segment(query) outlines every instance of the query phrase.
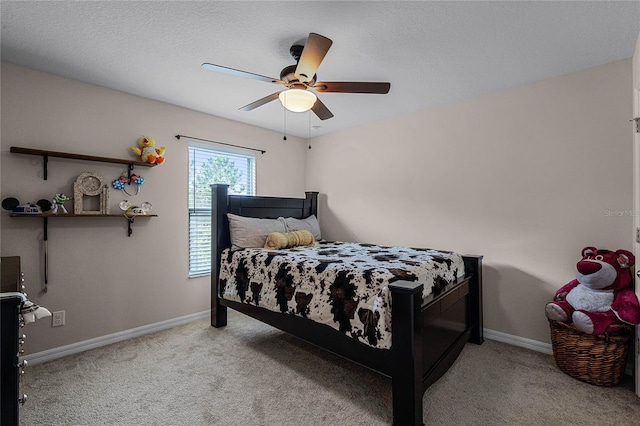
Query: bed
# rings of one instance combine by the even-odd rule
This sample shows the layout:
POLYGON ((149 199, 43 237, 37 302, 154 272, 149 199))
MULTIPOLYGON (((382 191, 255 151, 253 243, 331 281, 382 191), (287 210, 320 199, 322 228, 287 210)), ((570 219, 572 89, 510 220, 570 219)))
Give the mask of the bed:
POLYGON ((298 315, 272 311, 260 306, 224 297, 224 286, 220 285, 220 272, 223 265, 223 252, 232 247, 228 213, 242 217, 275 219, 279 217, 303 219, 317 214, 318 192, 307 192, 305 198, 292 198, 230 195, 227 185, 216 184, 212 187, 212 233, 211 324, 215 327, 227 326, 227 308, 234 309, 336 354, 390 377, 392 382, 393 425, 423 425, 422 397, 426 389, 447 371, 456 359, 467 342, 483 344, 482 283, 482 256, 474 255, 462 256, 465 274, 458 279, 447 283, 436 293, 423 298, 424 284, 418 281, 395 280, 388 285, 391 301, 391 348, 381 348, 366 344, 344 332, 298 315))

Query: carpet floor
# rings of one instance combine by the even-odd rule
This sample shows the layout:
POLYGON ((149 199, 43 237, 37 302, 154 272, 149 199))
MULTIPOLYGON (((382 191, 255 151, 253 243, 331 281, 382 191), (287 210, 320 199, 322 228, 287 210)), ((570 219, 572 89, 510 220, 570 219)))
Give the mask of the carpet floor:
MULTIPOLYGON (((391 383, 390 379, 326 352, 243 315, 230 311, 228 327, 214 329, 204 320, 29 367, 20 389, 30 397, 21 410, 22 426, 41 425, 322 425, 391 425, 391 383)), ((640 400, 633 391, 632 379, 626 375, 619 386, 611 388, 599 387, 575 380, 558 370, 552 356, 488 340, 481 346, 467 344, 458 359, 446 374, 424 394, 424 423, 431 425, 640 425, 640 400)))

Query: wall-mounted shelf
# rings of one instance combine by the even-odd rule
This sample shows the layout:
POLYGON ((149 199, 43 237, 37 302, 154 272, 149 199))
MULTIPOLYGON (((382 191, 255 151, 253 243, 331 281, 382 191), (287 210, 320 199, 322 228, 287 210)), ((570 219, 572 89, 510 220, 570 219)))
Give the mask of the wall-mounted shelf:
POLYGON ((158 217, 154 214, 150 214, 131 216, 127 216, 123 214, 75 214, 71 213, 67 214, 50 214, 46 213, 40 214, 20 214, 12 213, 8 216, 13 217, 36 218, 44 218, 44 235, 43 235, 45 242, 48 238, 47 232, 48 228, 48 218, 65 218, 80 217, 103 218, 109 217, 124 218, 127 220, 128 236, 132 236, 132 225, 135 218, 143 218, 158 217))
POLYGON ((109 217, 114 218, 125 218, 127 221, 127 230, 129 238, 132 234, 132 225, 135 218, 143 218, 158 217, 154 214, 150 214, 131 216, 127 216, 123 214, 52 214, 48 213, 36 214, 22 214, 10 213, 9 217, 36 218, 43 218, 43 239, 45 247, 44 250, 44 279, 45 287, 44 291, 47 292, 48 276, 48 218, 75 218, 80 217, 103 218, 109 217))
MULTIPOLYGON (((44 175, 44 180, 47 180, 47 166, 49 157, 54 157, 61 158, 117 164, 126 164, 128 167, 129 179, 131 179, 131 173, 133 170, 134 166, 153 167, 157 165, 136 160, 115 158, 82 154, 55 151, 11 146, 9 152, 14 153, 41 156, 43 157, 44 175)), ((33 215, 12 213, 9 217, 37 217, 44 218, 44 239, 47 240, 47 219, 50 217, 60 218, 65 217, 123 217, 127 219, 128 225, 128 236, 132 235, 132 229, 131 225, 136 217, 155 217, 158 215, 139 215, 130 217, 123 214, 62 214, 56 215, 49 213, 45 213, 33 215)))
MULTIPOLYGON (((48 163, 49 157, 53 157, 77 160, 127 165, 129 182, 131 181, 132 173, 134 166, 147 167, 153 167, 157 165, 137 160, 114 158, 91 155, 80 154, 12 146, 9 149, 11 153, 41 156, 43 159, 43 179, 47 181, 48 173, 48 163)), ((43 218, 44 264, 44 280, 45 286, 44 291, 47 292, 48 276, 48 218, 75 218, 80 217, 103 218, 108 217, 125 218, 127 221, 127 230, 129 238, 132 234, 132 224, 137 217, 143 218, 158 217, 155 214, 128 216, 124 214, 76 214, 72 213, 62 214, 53 214, 47 212, 39 214, 24 214, 10 213, 9 217, 38 218, 43 218)))
POLYGON ((123 218, 132 219, 140 217, 156 217, 159 215, 153 214, 149 214, 132 216, 128 216, 123 213, 121 214, 76 214, 72 213, 62 214, 52 214, 48 213, 34 214, 10 213, 9 216, 12 217, 31 217, 58 218, 81 217, 116 217, 123 218))
POLYGON ((48 158, 53 157, 89 161, 101 162, 105 163, 124 164, 128 165, 129 179, 134 166, 149 167, 153 167, 157 165, 135 160, 115 158, 89 155, 54 151, 19 147, 10 147, 10 152, 13 153, 23 154, 39 156, 43 157, 44 180, 47 180, 47 172, 48 158))

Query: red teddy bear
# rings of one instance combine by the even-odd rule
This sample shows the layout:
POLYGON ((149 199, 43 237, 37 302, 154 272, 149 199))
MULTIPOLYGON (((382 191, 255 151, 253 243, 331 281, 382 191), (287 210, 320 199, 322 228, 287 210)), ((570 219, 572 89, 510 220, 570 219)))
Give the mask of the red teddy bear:
POLYGON ((634 325, 640 323, 640 305, 632 287, 632 276, 631 269, 635 262, 634 254, 625 250, 618 250, 614 252, 607 250, 599 250, 594 247, 587 247, 582 250, 582 258, 577 264, 576 279, 561 287, 555 294, 554 301, 547 304, 545 310, 549 319, 573 324, 579 330, 589 334, 601 334, 605 332, 613 325, 623 323, 634 325))

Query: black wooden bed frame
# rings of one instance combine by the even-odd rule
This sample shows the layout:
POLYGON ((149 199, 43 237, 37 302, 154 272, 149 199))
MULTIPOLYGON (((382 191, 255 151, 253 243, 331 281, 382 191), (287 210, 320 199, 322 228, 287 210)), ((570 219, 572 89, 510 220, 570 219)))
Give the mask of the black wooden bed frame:
POLYGON ((423 409, 422 398, 426 389, 447 371, 459 355, 467 341, 482 345, 483 339, 482 283, 482 256, 463 256, 466 276, 463 280, 451 284, 437 296, 423 303, 422 296, 423 285, 409 282, 395 282, 389 285, 392 297, 392 347, 388 349, 378 349, 357 341, 330 327, 307 319, 221 298, 222 289, 218 286, 221 252, 231 246, 229 226, 227 213, 256 218, 269 218, 286 217, 305 218, 313 214, 317 216, 317 192, 306 192, 306 198, 288 198, 228 195, 228 185, 214 184, 212 188, 212 236, 211 323, 215 328, 227 325, 227 306, 329 351, 381 373, 392 379, 392 394, 393 424, 397 426, 414 425, 423 425, 423 409))

